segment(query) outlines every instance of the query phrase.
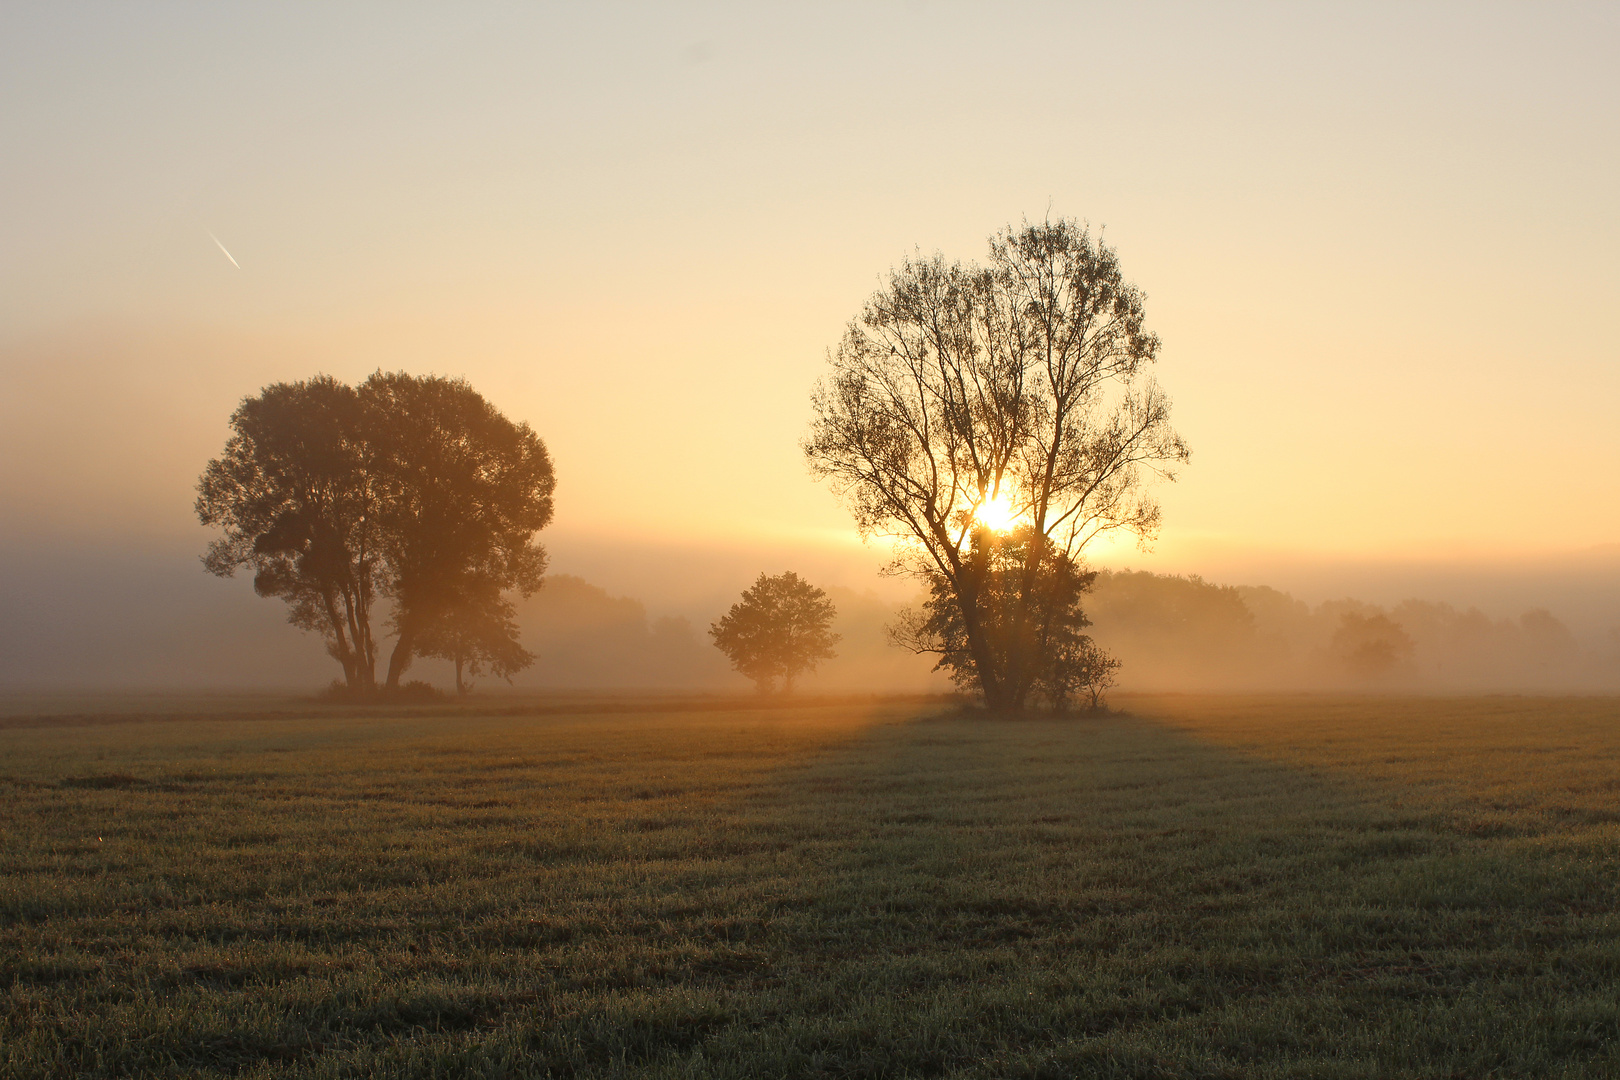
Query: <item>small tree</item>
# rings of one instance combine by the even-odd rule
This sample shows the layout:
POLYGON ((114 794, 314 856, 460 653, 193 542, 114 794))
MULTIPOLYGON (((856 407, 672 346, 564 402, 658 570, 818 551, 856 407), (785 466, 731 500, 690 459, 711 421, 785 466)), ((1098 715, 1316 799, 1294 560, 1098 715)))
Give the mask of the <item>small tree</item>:
POLYGON ((502 595, 499 582, 486 577, 470 579, 454 590, 455 596, 420 627, 415 643, 416 655, 446 659, 454 665, 457 694, 464 695, 471 691, 473 685, 465 676, 478 676, 486 671, 510 683, 513 675, 531 665, 536 657, 519 644, 514 605, 502 595))
POLYGON ((782 693, 790 693, 796 676, 814 669, 819 661, 836 655, 832 647, 841 638, 829 629, 837 610, 822 591, 790 571, 773 577, 762 573, 753 586, 708 630, 716 645, 731 661, 736 670, 754 681, 760 693, 770 693, 777 678, 782 680, 782 693))
POLYGON ((1091 637, 1081 635, 1054 650, 1048 673, 1043 676, 1040 686, 1056 712, 1066 712, 1072 700, 1084 700, 1087 711, 1098 712, 1105 710, 1105 693, 1115 685, 1121 662, 1101 648, 1091 637))

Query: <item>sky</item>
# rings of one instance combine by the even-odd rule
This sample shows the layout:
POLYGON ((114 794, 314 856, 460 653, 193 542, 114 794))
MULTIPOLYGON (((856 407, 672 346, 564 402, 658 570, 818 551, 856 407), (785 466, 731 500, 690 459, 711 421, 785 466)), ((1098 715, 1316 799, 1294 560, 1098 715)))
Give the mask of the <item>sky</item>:
POLYGON ((458 375, 546 439, 558 468, 557 517, 547 536, 558 569, 677 608, 789 566, 841 586, 895 590, 831 493, 809 478, 798 446, 827 350, 891 268, 915 252, 978 260, 991 233, 1027 218, 1078 217, 1101 231, 1147 299, 1148 324, 1164 341, 1157 373, 1194 455, 1178 482, 1160 489, 1165 525, 1151 549, 1098 549, 1096 561, 1291 587, 1316 599, 1353 586, 1379 601, 1426 589, 1457 601, 1517 604, 1548 581, 1591 605, 1579 568, 1620 566, 1620 205, 1620 7, 1597 4, 598 4, 8 5, 0 13, 0 537, 8 574, 48 598, 53 578, 138 553, 150 564, 191 565, 209 537, 191 511, 197 474, 224 444, 231 409, 268 383, 326 373, 354 381, 377 369, 458 375))

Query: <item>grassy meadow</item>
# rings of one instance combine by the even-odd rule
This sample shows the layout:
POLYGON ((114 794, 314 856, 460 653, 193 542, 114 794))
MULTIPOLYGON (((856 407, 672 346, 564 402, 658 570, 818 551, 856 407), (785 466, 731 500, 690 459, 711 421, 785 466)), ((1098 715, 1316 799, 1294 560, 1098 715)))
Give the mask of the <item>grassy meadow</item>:
POLYGON ((1109 718, 985 720, 922 701, 813 701, 768 708, 748 700, 479 698, 467 704, 369 710, 274 699, 86 701, 46 717, 47 702, 16 702, 0 720, 0 1076, 1449 1077, 1620 1076, 1620 702, 1610 699, 1123 696, 1109 718))

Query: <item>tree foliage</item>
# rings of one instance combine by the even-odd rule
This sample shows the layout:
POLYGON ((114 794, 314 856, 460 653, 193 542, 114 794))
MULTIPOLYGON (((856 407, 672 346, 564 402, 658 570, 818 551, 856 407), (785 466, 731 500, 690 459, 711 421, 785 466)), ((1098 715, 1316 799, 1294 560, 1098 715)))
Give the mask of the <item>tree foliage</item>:
MULTIPOLYGON (((382 529, 397 636, 388 667, 387 685, 394 686, 418 652, 417 642, 438 620, 455 617, 474 598, 513 588, 526 597, 540 586, 546 563, 546 552, 532 537, 551 519, 554 479, 551 462, 542 442, 527 425, 509 421, 462 380, 376 373, 360 387, 377 423, 372 437, 378 454, 389 463, 383 474, 382 529)), ((484 627, 498 626, 499 619, 481 618, 484 627)))
POLYGON ((396 639, 385 682, 394 688, 415 655, 439 655, 507 676, 533 659, 519 647, 504 589, 530 594, 541 582, 547 556, 533 536, 551 520, 554 477, 547 449, 531 429, 502 416, 463 380, 377 372, 357 388, 323 375, 303 382, 275 384, 243 402, 231 417, 232 434, 221 457, 209 462, 200 479, 196 509, 202 523, 223 529, 204 557, 205 568, 223 577, 251 567, 259 594, 284 598, 293 624, 322 633, 351 690, 368 691, 376 687, 377 644, 370 620, 376 598, 390 598, 396 639))
POLYGON ((1414 644, 1410 636, 1400 625, 1381 612, 1370 614, 1348 610, 1343 614, 1330 642, 1331 653, 1353 674, 1361 678, 1370 679, 1388 674, 1413 655, 1414 644))
POLYGON ((936 640, 947 668, 964 672, 993 708, 1021 709, 1053 670, 1051 654, 1011 645, 1041 639, 1042 590, 1057 566, 1075 565, 1086 545, 1101 535, 1124 532, 1145 540, 1156 532, 1160 511, 1144 488, 1153 475, 1169 478, 1190 452, 1169 424, 1169 400, 1148 375, 1160 343, 1146 328, 1142 293, 1123 279, 1115 253, 1076 221, 1025 224, 991 237, 987 266, 947 262, 941 257, 908 259, 867 303, 829 358, 830 370, 813 395, 814 419, 803 447, 813 473, 830 481, 849 506, 862 535, 894 538, 897 554, 891 571, 918 575, 930 585, 931 606, 910 628, 959 626, 959 640, 936 640), (985 576, 979 561, 986 549, 975 541, 990 505, 1009 507, 1023 538, 1015 544, 1023 565, 1003 577, 985 576))
MULTIPOLYGON (((1082 697, 1089 708, 1098 708, 1119 664, 1082 631, 1091 624, 1081 604, 1097 575, 1058 550, 1040 561, 1033 587, 1025 587, 1030 544, 1040 542, 1028 527, 1002 533, 986 528, 974 530, 962 571, 979 601, 984 650, 999 669, 1032 671, 1032 692, 1060 712, 1082 697)), ((968 641, 965 619, 951 583, 942 573, 928 573, 929 595, 920 609, 905 610, 889 632, 891 642, 916 652, 937 654, 936 670, 947 670, 960 690, 983 693, 983 684, 968 641)))
POLYGON ((281 596, 289 606, 289 622, 324 635, 328 652, 341 664, 350 689, 371 689, 377 648, 370 622, 371 606, 386 575, 381 561, 375 455, 367 437, 366 408, 355 389, 324 375, 302 382, 274 384, 241 404, 230 419, 232 433, 221 456, 209 462, 199 481, 196 511, 203 524, 221 527, 224 535, 210 543, 203 562, 208 572, 227 577, 243 566, 254 570, 254 588, 261 596, 281 596))
POLYGON ((519 644, 514 605, 502 595, 498 581, 488 577, 468 576, 436 617, 426 622, 415 636, 416 655, 446 659, 454 665, 457 694, 466 694, 473 688, 467 676, 479 676, 486 672, 510 682, 513 675, 532 664, 535 656, 519 644))
POLYGON ((763 573, 730 610, 710 627, 709 634, 737 671, 753 680, 761 693, 769 693, 779 678, 784 693, 790 692, 797 676, 815 668, 819 661, 836 655, 832 647, 841 639, 829 629, 837 611, 824 592, 790 571, 773 577, 763 573))

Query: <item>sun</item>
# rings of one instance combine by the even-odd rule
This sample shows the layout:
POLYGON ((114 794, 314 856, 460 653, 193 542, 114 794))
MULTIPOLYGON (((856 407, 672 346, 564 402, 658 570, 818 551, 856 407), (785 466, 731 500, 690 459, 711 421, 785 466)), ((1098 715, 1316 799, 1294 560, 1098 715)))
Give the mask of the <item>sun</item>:
POLYGON ((995 532, 1005 532, 1011 530, 1018 516, 1006 492, 1002 492, 980 504, 974 516, 979 523, 995 532))

